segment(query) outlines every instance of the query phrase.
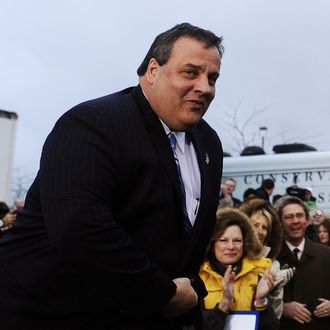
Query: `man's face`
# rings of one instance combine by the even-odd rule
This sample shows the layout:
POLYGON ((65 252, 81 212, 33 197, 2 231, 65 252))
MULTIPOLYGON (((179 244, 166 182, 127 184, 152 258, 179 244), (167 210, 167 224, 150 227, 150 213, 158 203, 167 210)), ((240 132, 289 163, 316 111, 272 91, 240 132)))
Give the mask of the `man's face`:
POLYGON ((170 129, 178 131, 185 131, 198 123, 207 110, 215 95, 215 84, 219 74, 221 61, 219 52, 216 47, 204 48, 204 44, 191 38, 181 37, 174 43, 170 57, 166 64, 160 66, 155 59, 151 59, 148 66, 147 74, 149 83, 151 83, 151 87, 147 96, 152 107, 157 114, 165 123, 170 129))
POLYGON ((309 215, 310 223, 314 225, 319 225, 324 219, 324 215, 323 217, 322 211, 314 208, 310 210, 309 215))
POLYGON ((289 204, 283 208, 282 213, 282 221, 285 239, 295 246, 299 245, 303 239, 308 223, 304 209, 301 205, 297 204, 289 204))
POLYGON ((232 194, 234 191, 236 186, 235 182, 234 182, 231 180, 227 180, 224 185, 225 185, 226 192, 229 194, 232 194))

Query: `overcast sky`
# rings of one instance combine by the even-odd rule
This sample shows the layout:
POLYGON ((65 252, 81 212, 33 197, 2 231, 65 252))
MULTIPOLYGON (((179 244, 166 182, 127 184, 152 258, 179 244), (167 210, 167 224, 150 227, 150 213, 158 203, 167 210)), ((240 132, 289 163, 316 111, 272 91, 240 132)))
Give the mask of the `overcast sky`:
MULTIPOLYGON (((137 84, 136 70, 157 34, 179 23, 186 21, 210 30, 224 37, 225 52, 222 65, 221 76, 217 84, 217 94, 205 117, 212 127, 216 129, 226 150, 230 150, 234 142, 226 130, 228 119, 224 114, 238 108, 239 122, 243 123, 254 110, 265 109, 250 127, 248 134, 256 133, 259 126, 267 126, 266 151, 270 153, 273 145, 282 143, 303 142, 314 146, 320 150, 330 150, 330 117, 329 113, 330 97, 330 0, 238 0, 190 1, 170 0, 166 1, 148 0, 133 1, 83 0, 0 0, 0 109, 15 111, 19 115, 14 166, 34 175, 37 170, 43 142, 59 116, 77 103, 113 92, 137 84)), ((260 144, 260 136, 256 135, 254 143, 260 144)))

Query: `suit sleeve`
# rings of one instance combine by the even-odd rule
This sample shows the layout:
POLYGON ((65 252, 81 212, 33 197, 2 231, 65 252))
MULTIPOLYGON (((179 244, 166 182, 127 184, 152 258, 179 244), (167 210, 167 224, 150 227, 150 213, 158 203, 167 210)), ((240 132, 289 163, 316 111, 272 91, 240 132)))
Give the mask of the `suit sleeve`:
POLYGON ((41 200, 45 223, 51 244, 60 258, 90 280, 95 289, 96 295, 100 292, 113 300, 118 308, 130 314, 137 315, 159 313, 161 309, 175 293, 176 288, 170 277, 146 256, 133 242, 130 236, 120 223, 115 219, 122 196, 122 150, 118 150, 116 138, 123 132, 101 112, 95 111, 88 106, 79 106, 79 108, 68 112, 55 125, 44 146, 39 170, 41 200))

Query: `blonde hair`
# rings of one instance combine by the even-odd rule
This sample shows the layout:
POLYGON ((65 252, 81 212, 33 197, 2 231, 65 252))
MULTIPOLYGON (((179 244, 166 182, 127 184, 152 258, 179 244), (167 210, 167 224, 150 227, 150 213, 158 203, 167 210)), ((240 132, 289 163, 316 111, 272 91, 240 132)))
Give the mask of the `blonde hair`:
POLYGON ((269 204, 269 203, 262 199, 258 198, 254 198, 245 202, 238 208, 250 217, 258 212, 262 212, 262 213, 266 218, 269 222, 270 226, 269 226, 267 235, 265 243, 272 249, 267 257, 274 259, 279 253, 282 245, 283 235, 283 228, 278 215, 276 209, 269 204))
POLYGON ((255 215, 262 216, 264 216, 266 218, 268 226, 268 229, 267 238, 271 230, 272 226, 272 216, 268 210, 264 208, 263 208, 252 212, 251 217, 255 215))

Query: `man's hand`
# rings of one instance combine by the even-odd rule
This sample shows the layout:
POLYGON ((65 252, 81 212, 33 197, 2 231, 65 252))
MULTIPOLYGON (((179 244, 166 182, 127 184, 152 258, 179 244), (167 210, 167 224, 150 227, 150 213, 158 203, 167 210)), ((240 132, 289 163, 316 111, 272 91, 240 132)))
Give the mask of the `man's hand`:
POLYGON ((283 306, 283 316, 293 319, 298 322, 302 324, 309 323, 311 320, 311 312, 307 309, 305 304, 297 303, 299 302, 291 301, 293 302, 284 303, 283 306))
POLYGON ((321 318, 325 317, 329 317, 330 315, 330 301, 326 299, 322 298, 318 298, 318 299, 320 302, 319 306, 318 304, 314 312, 314 315, 317 317, 321 318))
POLYGON ((173 280, 177 287, 175 294, 164 308, 162 313, 167 317, 173 317, 187 312, 191 309, 197 305, 198 299, 197 293, 194 290, 189 279, 187 278, 177 278, 173 280))
POLYGON ((5 227, 10 227, 15 220, 16 220, 16 214, 8 213, 4 216, 3 220, 5 224, 5 227))

